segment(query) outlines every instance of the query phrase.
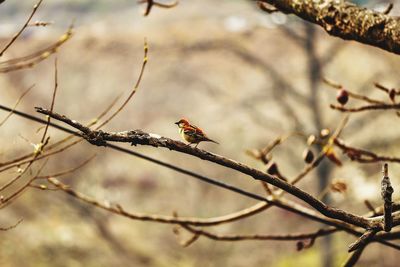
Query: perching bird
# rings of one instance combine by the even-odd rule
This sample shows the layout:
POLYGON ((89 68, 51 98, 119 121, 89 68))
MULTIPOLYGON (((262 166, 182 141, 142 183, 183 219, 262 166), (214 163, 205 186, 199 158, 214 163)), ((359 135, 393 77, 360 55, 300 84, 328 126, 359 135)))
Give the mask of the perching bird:
POLYGON ((196 144, 195 146, 196 148, 198 144, 203 141, 207 141, 219 144, 219 143, 207 137, 203 130, 196 126, 189 123, 190 122, 186 119, 183 118, 174 124, 177 124, 179 128, 179 132, 184 140, 190 143, 188 144, 196 144))

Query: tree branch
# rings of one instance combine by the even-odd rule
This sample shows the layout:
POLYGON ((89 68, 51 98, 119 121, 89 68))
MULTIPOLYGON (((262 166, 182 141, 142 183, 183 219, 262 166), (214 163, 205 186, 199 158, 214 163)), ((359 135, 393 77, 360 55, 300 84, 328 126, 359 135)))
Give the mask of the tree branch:
POLYGON ((330 207, 316 198, 304 191, 280 179, 225 157, 206 151, 196 148, 191 147, 181 142, 154 134, 146 133, 140 130, 129 131, 113 133, 109 133, 101 131, 93 131, 89 128, 64 116, 42 108, 36 108, 37 112, 44 114, 61 121, 81 131, 80 135, 93 145, 102 146, 107 146, 107 141, 131 143, 133 145, 147 145, 157 147, 162 147, 179 152, 191 155, 201 159, 206 160, 237 171, 252 177, 252 178, 266 182, 279 188, 302 200, 327 217, 365 228, 383 228, 378 218, 370 219, 352 214, 339 209, 330 207))
POLYGON ((23 26, 13 37, 5 46, 0 52, 0 58, 6 51, 6 50, 10 48, 11 46, 18 38, 22 33, 28 26, 29 23, 34 15, 41 4, 43 0, 38 0, 40 1, 36 4, 35 4, 31 13, 23 26))
POLYGON ((341 149, 343 153, 347 155, 352 161, 356 161, 360 163, 365 163, 380 162, 384 161, 389 162, 400 163, 400 158, 398 157, 397 157, 378 155, 373 152, 366 150, 353 147, 346 145, 342 140, 335 138, 334 143, 337 147, 341 149))
POLYGON ((386 162, 383 167, 383 178, 381 184, 381 194, 384 201, 384 229, 386 232, 390 232, 392 228, 393 219, 392 216, 392 208, 393 204, 392 199, 392 195, 394 191, 392 186, 391 185, 390 179, 388 176, 388 165, 386 162))
POLYGON ((184 224, 181 224, 182 227, 195 235, 204 236, 210 239, 220 241, 236 241, 257 240, 261 240, 259 241, 265 240, 288 241, 293 241, 309 239, 315 239, 315 238, 331 234, 337 231, 333 228, 321 229, 314 232, 309 233, 289 234, 278 234, 264 235, 260 234, 246 235, 239 235, 241 234, 233 235, 224 235, 216 234, 189 226, 184 224))
POLYGON ((352 3, 345 1, 323 0, 316 1, 314 0, 261 0, 260 2, 271 4, 282 12, 288 14, 293 14, 307 21, 321 26, 329 34, 347 40, 351 40, 381 48, 385 50, 396 54, 400 54, 400 19, 386 14, 360 7, 352 3))
POLYGON ((349 246, 349 248, 348 252, 352 252, 359 249, 363 246, 364 246, 370 241, 371 241, 378 231, 379 230, 373 229, 369 229, 357 240, 349 246))

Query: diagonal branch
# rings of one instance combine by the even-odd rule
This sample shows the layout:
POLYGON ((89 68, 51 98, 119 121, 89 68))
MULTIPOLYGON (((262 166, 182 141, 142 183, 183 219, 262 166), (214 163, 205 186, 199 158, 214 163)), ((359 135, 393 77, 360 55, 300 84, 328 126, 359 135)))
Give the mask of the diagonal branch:
POLYGON ((28 26, 29 23, 34 15, 41 4, 43 0, 38 0, 40 1, 36 4, 35 4, 31 13, 23 26, 13 37, 5 46, 1 51, 0 54, 0 58, 5 53, 18 38, 22 33, 28 26))
POLYGON ((378 218, 370 219, 352 214, 339 209, 333 208, 328 206, 324 203, 306 192, 280 179, 236 161, 213 153, 196 148, 193 148, 181 142, 154 134, 150 134, 139 130, 111 133, 100 131, 93 131, 87 127, 62 115, 50 111, 42 108, 36 108, 37 112, 44 114, 61 121, 81 131, 81 136, 94 145, 101 146, 107 146, 107 141, 116 142, 121 142, 130 143, 133 145, 146 145, 156 147, 162 147, 179 152, 191 155, 201 159, 206 160, 237 171, 252 177, 257 180, 263 181, 273 185, 281 189, 302 200, 327 217, 365 228, 377 228, 381 229, 382 227, 378 218))
POLYGON ((348 252, 352 252, 359 249, 364 246, 369 242, 371 241, 378 231, 375 229, 369 229, 357 240, 349 246, 349 248, 348 252))

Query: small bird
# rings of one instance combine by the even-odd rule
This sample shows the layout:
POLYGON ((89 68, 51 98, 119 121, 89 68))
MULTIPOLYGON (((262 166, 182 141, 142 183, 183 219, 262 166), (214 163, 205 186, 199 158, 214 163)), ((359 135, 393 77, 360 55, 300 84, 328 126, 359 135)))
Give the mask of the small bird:
POLYGON ((214 143, 219 144, 219 143, 207 137, 203 130, 196 126, 189 123, 190 122, 186 119, 182 118, 177 122, 174 123, 177 124, 179 128, 179 132, 184 140, 190 143, 189 144, 189 145, 193 144, 197 144, 195 146, 196 148, 198 144, 203 141, 213 142, 214 143))

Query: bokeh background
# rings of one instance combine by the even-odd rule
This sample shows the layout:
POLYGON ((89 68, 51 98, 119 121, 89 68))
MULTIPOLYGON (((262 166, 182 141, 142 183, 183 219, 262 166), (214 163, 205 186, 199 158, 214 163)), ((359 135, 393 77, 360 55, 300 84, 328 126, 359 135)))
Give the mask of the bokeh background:
MULTIPOLYGON (((335 129, 344 114, 329 109, 329 103, 335 103, 335 91, 322 83, 321 78, 327 77, 354 91, 384 100, 388 97, 374 88, 373 82, 377 81, 389 87, 399 88, 398 70, 400 66, 399 57, 379 49, 331 37, 318 28, 281 13, 267 14, 259 11, 253 1, 182 0, 177 7, 169 10, 154 8, 149 17, 142 17, 144 7, 132 1, 45 0, 33 19, 54 22, 50 27, 28 29, 1 59, 23 56, 54 42, 74 22, 74 36, 58 51, 59 89, 54 110, 82 122, 88 122, 102 112, 118 94, 130 91, 138 75, 143 57, 143 42, 146 37, 149 44, 149 61, 138 92, 129 104, 105 129, 111 131, 138 129, 178 139, 175 121, 184 116, 203 128, 219 145, 203 143, 200 147, 245 163, 264 171, 266 167, 245 153, 247 149, 262 148, 277 137, 294 132, 317 134, 323 128, 335 129)), ((339 232, 329 241, 318 239, 313 247, 297 253, 295 242, 264 241, 220 242, 201 238, 185 249, 178 243, 191 235, 176 236, 171 225, 134 221, 96 209, 56 191, 42 191, 31 188, 12 204, 0 212, 0 225, 9 225, 23 217, 23 222, 15 229, 0 233, 0 266, 316 266, 337 266, 347 257, 347 247, 355 238, 339 232)), ((97 199, 121 204, 127 211, 171 215, 175 210, 179 215, 206 218, 228 214, 256 204, 253 200, 219 189, 139 159, 82 142, 66 151, 51 157, 44 172, 48 174, 73 167, 95 154, 96 158, 83 168, 62 178, 63 182, 84 193, 97 199)), ((363 202, 366 198, 376 205, 381 204, 379 188, 381 167, 379 163, 360 165, 339 154, 344 164, 340 169, 330 162, 324 162, 319 170, 313 172, 298 186, 338 207, 360 214, 367 212, 363 202), (319 193, 333 178, 347 182, 348 189, 345 194, 331 193, 323 196, 319 193)), ((25 97, 18 108, 33 115, 35 106, 49 107, 54 81, 54 56, 33 68, 0 75, 1 104, 12 106, 24 90, 35 83, 35 88, 25 97)), ((374 112, 352 115, 342 137, 350 144, 387 155, 399 155, 399 131, 396 125, 398 118, 394 112, 374 112)), ((210 229, 218 233, 294 233, 318 229, 321 225, 281 210, 274 208, 251 218, 210 229)), ((149 147, 134 147, 133 150, 221 180, 259 194, 264 194, 260 184, 242 175, 186 155, 149 147)), ((38 124, 13 116, 0 130, 0 163, 32 151, 32 143, 39 142, 42 133, 38 124)), ((0 7, 0 44, 4 45, 25 21, 36 1, 5 1, 0 7)), ((301 155, 306 147, 305 137, 292 137, 273 152, 273 159, 286 177, 294 177, 305 165, 301 155)), ((394 266, 398 252, 372 243, 363 254, 360 266, 394 266)), ((390 164, 390 175, 396 192, 399 187, 399 166, 390 164)), ((378 9, 385 7, 385 1, 358 1, 366 6, 378 9)), ((1 183, 16 175, 17 168, 1 173, 1 183)), ((54 129, 50 129, 51 143, 67 135, 54 129)), ((395 5, 392 15, 400 14, 399 7, 395 5)))

